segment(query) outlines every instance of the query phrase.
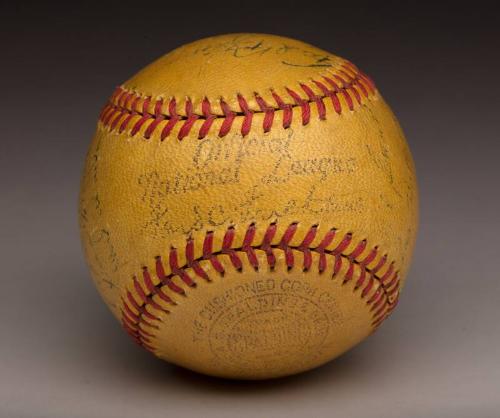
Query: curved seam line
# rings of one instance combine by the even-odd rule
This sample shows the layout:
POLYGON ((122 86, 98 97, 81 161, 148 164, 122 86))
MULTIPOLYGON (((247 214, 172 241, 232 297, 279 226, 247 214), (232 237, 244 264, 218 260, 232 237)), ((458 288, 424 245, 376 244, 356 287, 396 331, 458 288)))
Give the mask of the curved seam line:
MULTIPOLYGON (((193 115, 198 117, 197 120, 206 120, 210 118, 217 119, 223 119, 227 118, 227 115, 222 113, 211 113, 208 117, 204 114, 200 112, 194 112, 190 115, 182 114, 177 114, 173 116, 166 112, 161 112, 160 115, 163 116, 165 121, 172 119, 176 119, 178 121, 184 121, 188 119, 193 115)), ((154 112, 141 110, 133 110, 115 103, 109 99, 105 106, 109 106, 117 110, 138 116, 150 116, 153 118, 158 117, 154 112)), ((291 109, 299 108, 306 104, 310 105, 315 103, 319 100, 327 100, 330 96, 330 94, 318 94, 313 98, 301 99, 301 104, 293 103, 285 103, 284 106, 291 109)), ((338 91, 331 90, 331 94, 339 94, 350 89, 360 81, 364 81, 363 77, 357 76, 347 83, 347 86, 340 86, 338 91)), ((154 101, 161 100, 160 96, 155 100, 154 100, 149 96, 134 90, 128 90, 123 87, 118 87, 121 89, 128 92, 141 100, 149 99, 154 101)), ((279 111, 285 110, 285 107, 282 107, 268 104, 266 110, 259 109, 257 110, 249 110, 250 113, 255 114, 262 114, 270 110, 279 111)), ((242 110, 231 110, 235 117, 244 117, 248 114, 242 110)), ((371 96, 376 92, 374 91, 368 95, 371 96)), ((314 82, 316 80, 310 80, 314 82)))
MULTIPOLYGON (((374 295, 380 289, 382 289, 384 302, 372 315, 373 322, 371 324, 373 331, 383 322, 396 306, 397 302, 397 296, 399 293, 399 278, 395 284, 386 288, 382 282, 382 278, 377 275, 372 273, 373 268, 371 269, 358 260, 342 252, 335 254, 334 250, 325 250, 321 252, 333 257, 339 256, 362 268, 379 283, 379 288, 375 290, 374 295), (391 287, 391 292, 396 291, 396 298, 392 303, 390 300, 390 295, 388 292, 391 287), (381 315, 377 317, 376 312, 381 311, 381 315)), ((154 347, 142 341, 144 338, 139 334, 144 331, 140 326, 142 322, 150 325, 143 317, 143 312, 139 311, 137 315, 139 319, 136 324, 137 330, 135 330, 137 334, 137 339, 132 335, 138 344, 150 351, 155 351, 154 347)), ((164 280, 169 280, 173 277, 179 274, 172 272, 164 276, 164 280)), ((243 247, 237 247, 230 250, 247 254, 243 247)), ((217 251, 210 254, 215 257, 228 254, 221 251, 217 251)), ((153 286, 160 290, 167 285, 162 281, 156 285, 153 286)), ((151 303, 146 303, 141 300, 140 307, 145 310, 147 306, 151 306, 151 303)), ((280 248, 279 244, 269 246, 274 250, 280 250, 284 252, 285 250, 280 248)), ((260 246, 250 247, 256 251, 261 251, 266 252, 260 246)), ((288 248, 302 252, 299 246, 288 246, 288 248)), ((321 254, 316 248, 307 247, 309 251, 321 254)), ((185 270, 190 267, 186 262, 179 270, 185 270)), ((204 260, 203 255, 193 260, 197 262, 204 260)), ((154 294, 148 290, 147 297, 152 298, 154 294)), ((392 276, 397 277, 398 271, 394 269, 392 276)), ((353 293, 360 289, 362 286, 354 289, 353 293)), ((373 311, 373 305, 367 302, 366 305, 371 306, 373 311)), ((150 338, 158 338, 153 333, 150 338)), ((167 310, 162 308, 163 312, 170 313, 167 310)), ((242 271, 235 268, 231 265, 235 271, 242 271)), ((307 268, 306 273, 312 270, 307 268)), ((171 306, 176 306, 174 302, 171 306)), ((121 316, 125 316, 124 311, 121 316)), ((182 295, 187 296, 184 292, 182 295)), ((194 288, 197 286, 189 286, 194 288)), ((332 278, 336 276, 333 274, 332 278)), ((375 299, 372 303, 376 302, 375 299)), ((125 328, 127 327, 124 322, 125 328)), ((219 274, 221 277, 223 274, 219 274)))
POLYGON ((129 135, 134 136, 143 126, 147 126, 142 135, 148 140, 159 125, 165 123, 161 133, 161 140, 170 135, 177 124, 182 124, 176 138, 181 140, 188 135, 197 121, 204 121, 198 132, 198 138, 202 139, 208 135, 214 121, 224 119, 217 136, 223 137, 229 133, 233 127, 235 118, 245 117, 241 126, 241 136, 246 136, 253 128, 252 119, 254 114, 265 114, 262 124, 264 132, 269 132, 274 124, 274 112, 283 111, 282 125, 285 130, 291 126, 295 108, 301 108, 302 114, 295 116, 302 119, 302 125, 309 125, 311 117, 311 105, 316 104, 319 120, 327 119, 327 108, 325 102, 330 97, 335 112, 340 115, 346 105, 353 112, 356 106, 360 105, 378 92, 372 80, 351 63, 346 61, 336 73, 331 72, 317 77, 322 81, 311 79, 308 81, 315 89, 302 82, 298 82, 303 94, 284 86, 284 88, 291 101, 287 102, 271 88, 270 93, 277 105, 269 104, 258 92, 253 95, 259 109, 251 109, 248 100, 241 94, 236 95, 240 111, 234 110, 221 98, 212 101, 220 105, 223 114, 213 113, 210 100, 206 97, 200 102, 202 112, 196 112, 191 97, 185 97, 185 110, 178 113, 178 104, 174 96, 166 103, 160 95, 154 98, 119 86, 101 112, 99 120, 112 131, 117 128, 120 134, 127 129, 135 117, 135 119, 129 135), (338 96, 343 97, 344 104, 338 96), (317 94, 314 90, 322 92, 317 94), (155 111, 150 110, 151 105, 155 111))

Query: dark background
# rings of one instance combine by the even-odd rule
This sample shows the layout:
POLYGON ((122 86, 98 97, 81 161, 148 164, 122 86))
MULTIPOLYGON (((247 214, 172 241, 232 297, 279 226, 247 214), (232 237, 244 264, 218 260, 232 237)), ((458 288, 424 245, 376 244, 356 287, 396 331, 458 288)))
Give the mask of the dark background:
POLYGON ((155 416, 270 417, 498 417, 500 378, 500 280, 497 266, 500 204, 499 189, 500 20, 494 7, 479 2, 406 5, 402 2, 330 2, 326 5, 312 2, 222 3, 155 2, 135 1, 79 5, 74 2, 1 3, 1 126, 0 179, 1 188, 0 363, 0 417, 151 417, 155 416), (98 112, 115 87, 146 64, 175 47, 198 38, 228 32, 267 32, 298 38, 349 59, 373 77, 400 120, 415 157, 421 195, 421 224, 413 266, 397 313, 372 337, 339 359, 319 369, 296 377, 266 382, 236 382, 207 378, 161 362, 132 344, 104 306, 94 288, 81 253, 77 223, 77 195, 84 156, 94 130, 98 112))

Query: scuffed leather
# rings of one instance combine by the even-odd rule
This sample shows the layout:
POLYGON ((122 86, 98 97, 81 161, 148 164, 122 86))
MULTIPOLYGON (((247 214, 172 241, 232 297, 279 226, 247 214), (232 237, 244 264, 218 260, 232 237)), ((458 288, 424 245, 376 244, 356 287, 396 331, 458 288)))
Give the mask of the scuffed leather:
MULTIPOLYGON (((236 112, 239 108, 236 95, 245 96, 255 112, 250 133, 244 138, 239 131, 241 116, 237 116, 232 131, 222 139, 216 134, 224 118, 216 119, 209 135, 200 140, 195 128, 180 142, 174 133, 161 142, 159 129, 148 139, 143 138, 146 125, 133 137, 129 128, 120 134, 99 123, 87 157, 80 193, 80 221, 83 246, 97 288, 115 316, 121 320, 122 300, 134 276, 140 276, 143 266, 154 272, 156 256, 168 257, 170 248, 184 249, 188 237, 195 239, 197 256, 202 256, 201 244, 207 231, 213 231, 219 246, 225 231, 232 226, 240 243, 249 224, 254 223, 262 235, 271 222, 276 222, 281 233, 291 223, 298 222, 300 238, 314 225, 318 225, 320 235, 332 228, 354 235, 353 245, 366 238, 370 249, 376 246, 389 256, 403 281, 408 270, 417 228, 417 190, 412 158, 397 120, 378 92, 365 99, 351 111, 341 96, 342 114, 336 113, 330 100, 325 98, 326 120, 320 120, 316 106, 311 105, 310 123, 303 125, 300 106, 294 106, 292 124, 287 130, 281 126, 282 110, 276 110, 272 129, 265 134, 262 128, 264 115, 255 99, 255 93, 273 103, 272 91, 288 98, 287 88, 300 91, 300 83, 307 83, 339 68, 344 60, 302 42, 270 35, 242 34, 209 38, 178 48, 145 68, 125 83, 124 87, 145 96, 168 100, 175 96, 180 115, 188 97, 198 114, 202 115, 201 102, 206 97, 213 103, 212 112, 223 116, 219 105, 221 97, 236 112)), ((213 283, 200 282, 196 288, 187 290, 185 297, 174 296, 178 304, 169 314, 157 313, 163 320, 153 344, 160 357, 202 372, 231 377, 258 378, 290 374, 316 366, 341 353, 364 338, 372 331, 371 316, 358 295, 316 271, 288 273, 285 268, 255 272, 250 267, 242 274, 230 273, 221 278, 213 274, 213 283), (329 326, 328 335, 317 349, 318 356, 293 354, 293 349, 276 349, 281 355, 272 359, 275 369, 252 354, 241 365, 234 354, 228 364, 200 342, 194 342, 193 335, 197 314, 206 303, 232 285, 278 276, 282 279, 292 274, 293 278, 333 292, 342 320, 329 326)), ((283 263, 284 254, 277 254, 279 263, 283 263)))

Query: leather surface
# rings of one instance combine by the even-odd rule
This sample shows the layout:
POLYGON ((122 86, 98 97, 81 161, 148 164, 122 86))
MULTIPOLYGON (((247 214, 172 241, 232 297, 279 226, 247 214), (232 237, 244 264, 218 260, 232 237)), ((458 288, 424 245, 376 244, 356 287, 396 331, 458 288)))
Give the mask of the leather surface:
MULTIPOLYGON (((297 90, 300 83, 308 82, 311 78, 328 70, 338 69, 344 60, 325 51, 295 40, 271 35, 245 34, 237 34, 215 37, 185 45, 165 55, 139 72, 124 84, 125 88, 147 95, 165 97, 175 96, 180 104, 179 110, 182 114, 186 97, 192 98, 198 113, 201 113, 201 101, 206 97, 213 99, 223 97, 232 109, 238 110, 237 93, 249 99, 251 109, 259 111, 259 106, 252 97, 256 91, 268 102, 272 102, 272 90, 283 97, 287 95, 286 87, 297 90)), ((221 108, 214 102, 213 113, 222 114, 221 108)))
MULTIPOLYGON (((99 121, 87 158, 80 194, 80 221, 83 246, 97 288, 115 316, 121 321, 128 291, 142 308, 146 306, 155 318, 153 330, 138 323, 149 335, 140 337, 160 357, 192 369, 214 375, 244 378, 265 378, 295 373, 322 364, 353 346, 374 330, 372 309, 365 300, 356 289, 353 280, 346 284, 332 276, 335 257, 328 255, 326 271, 318 273, 318 256, 314 254, 312 267, 303 272, 303 250, 296 251, 293 269, 286 268, 286 252, 275 249, 276 265, 271 269, 265 251, 257 250, 260 268, 256 271, 242 252, 243 271, 236 271, 227 255, 218 255, 226 271, 221 276, 207 259, 202 263, 210 282, 186 270, 199 285, 189 288, 177 275, 174 280, 184 293, 172 292, 161 284, 161 277, 154 276, 154 286, 163 287, 174 303, 161 311, 143 302, 134 285, 134 276, 144 286, 143 268, 156 272, 156 257, 161 256, 168 274, 173 272, 168 260, 172 248, 178 249, 178 266, 186 266, 186 240, 193 240, 195 257, 203 260, 203 243, 207 233, 214 233, 213 253, 221 249, 227 228, 234 228, 234 248, 240 248, 250 225, 255 224, 257 236, 253 242, 260 242, 270 224, 277 225, 276 244, 291 224, 298 225, 293 242, 301 243, 313 226, 317 229, 317 237, 310 247, 314 248, 332 227, 339 232, 332 247, 347 233, 352 233, 352 243, 343 252, 348 262, 348 255, 364 239, 368 244, 355 265, 376 246, 380 257, 386 254, 398 273, 398 293, 410 264, 417 226, 417 193, 413 162, 403 134, 394 115, 376 90, 351 109, 343 94, 338 95, 343 110, 338 114, 328 97, 321 98, 327 113, 322 121, 319 108, 312 100, 310 120, 304 125, 303 107, 291 101, 293 116, 289 128, 282 127, 283 111, 273 98, 273 92, 290 100, 288 89, 299 91, 304 100, 309 100, 300 85, 306 82, 318 96, 322 92, 310 81, 340 71, 345 60, 301 42, 269 35, 241 34, 204 39, 167 54, 124 83, 123 88, 142 96, 167 102, 174 98, 182 117, 187 100, 192 102, 194 114, 203 115, 202 100, 209 99, 212 113, 218 115, 206 137, 198 139, 199 118, 182 141, 176 137, 180 123, 171 135, 161 141, 159 128, 146 139, 147 122, 132 136, 131 125, 120 133, 99 121), (245 97, 253 114, 250 132, 243 137, 239 128, 243 119, 237 95, 245 97), (221 138, 217 134, 226 114, 220 107, 221 99, 237 114, 229 133, 221 138), (254 94, 274 105, 274 118, 271 129, 264 133, 265 116, 254 94), (228 296, 227 292, 241 285, 245 290, 238 296, 228 296), (259 300, 260 305, 249 305, 236 309, 244 300, 259 300), (215 302, 214 315, 202 316, 215 302), (281 297, 279 302, 270 301, 275 293, 281 297), (299 282, 293 290, 286 283, 299 282), (328 298, 320 299, 319 295, 328 292, 328 298)), ((345 276, 349 264, 344 263, 336 277, 345 276)), ((134 316, 145 315, 130 305, 134 316)), ((149 294, 160 305, 164 302, 149 294)))

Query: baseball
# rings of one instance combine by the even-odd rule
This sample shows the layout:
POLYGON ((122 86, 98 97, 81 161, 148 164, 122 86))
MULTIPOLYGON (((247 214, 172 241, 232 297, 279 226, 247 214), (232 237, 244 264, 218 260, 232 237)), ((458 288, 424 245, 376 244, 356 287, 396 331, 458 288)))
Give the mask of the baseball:
POLYGON ((413 161, 401 128, 371 79, 353 63, 303 42, 273 35, 253 34, 230 34, 203 39, 180 47, 153 62, 117 88, 103 108, 87 157, 81 186, 79 215, 82 243, 95 285, 109 308, 135 342, 161 359, 209 375, 242 379, 262 379, 290 375, 317 367, 340 355, 373 333, 395 309, 411 259, 416 234, 418 200, 413 161))

